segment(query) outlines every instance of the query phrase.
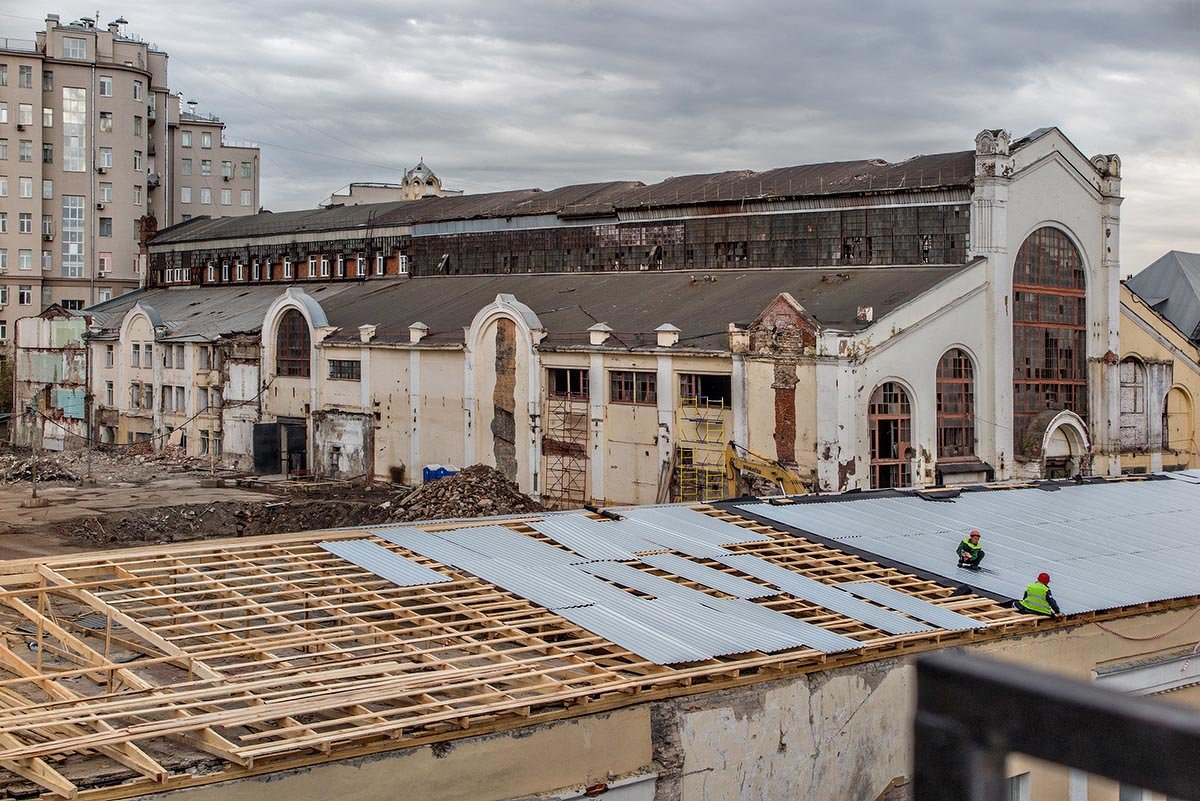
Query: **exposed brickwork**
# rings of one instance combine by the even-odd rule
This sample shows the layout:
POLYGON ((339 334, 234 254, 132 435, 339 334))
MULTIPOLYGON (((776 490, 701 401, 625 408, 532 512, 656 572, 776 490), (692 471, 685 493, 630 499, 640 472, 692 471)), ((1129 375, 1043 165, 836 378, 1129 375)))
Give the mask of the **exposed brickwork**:
POLYGON ((496 325, 495 350, 495 383, 493 393, 493 418, 491 426, 493 438, 493 452, 498 470, 510 481, 515 481, 517 474, 516 451, 516 406, 515 395, 516 373, 516 326, 511 320, 501 318, 496 325))

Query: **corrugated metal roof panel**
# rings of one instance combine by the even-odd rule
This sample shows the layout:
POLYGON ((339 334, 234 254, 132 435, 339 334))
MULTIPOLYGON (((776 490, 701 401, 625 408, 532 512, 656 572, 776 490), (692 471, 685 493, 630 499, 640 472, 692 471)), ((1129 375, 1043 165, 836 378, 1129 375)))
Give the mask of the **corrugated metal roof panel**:
POLYGON ((658 598, 681 598, 699 602, 711 598, 707 594, 681 585, 669 580, 656 576, 624 563, 611 561, 598 561, 580 565, 580 569, 595 576, 615 582, 621 585, 658 598))
POLYGON ((652 550, 653 543, 626 536, 618 536, 606 530, 607 524, 598 524, 579 515, 548 516, 541 520, 529 522, 531 527, 573 551, 585 560, 634 560, 636 551, 652 550))
POLYGON ((1057 485, 1057 492, 1040 489, 965 492, 950 501, 930 502, 914 497, 870 498, 833 502, 806 502, 789 505, 745 504, 738 507, 816 536, 1004 596, 1018 599, 1040 571, 1050 573, 1055 597, 1065 613, 1093 611, 1200 594, 1200 575, 1188 559, 1179 557, 1198 541, 1195 521, 1200 518, 1200 487, 1186 481, 1151 480, 1138 482, 1057 485), (970 529, 981 529, 986 557, 981 572, 956 569, 955 546, 970 529))
POLYGON ((891 634, 907 634, 931 631, 932 627, 873 606, 833 586, 814 580, 750 555, 734 555, 718 558, 720 562, 771 583, 798 598, 815 603, 822 607, 836 612, 891 634))
POLYGON ((678 506, 661 506, 663 507, 631 508, 618 512, 623 516, 715 546, 753 542, 770 541, 770 536, 718 519, 686 507, 678 506))
POLYGON ((756 584, 747 580, 697 563, 674 554, 656 554, 639 557, 641 562, 736 597, 748 599, 766 597, 778 594, 775 589, 756 584))
POLYGON ((986 624, 943 607, 906 594, 886 585, 874 582, 851 582, 836 585, 838 588, 896 610, 915 618, 948 630, 959 630, 975 628, 985 628, 986 624))
POLYGON ((452 580, 429 568, 416 563, 368 540, 340 540, 317 543, 321 548, 378 576, 399 586, 415 586, 447 583, 452 580))
POLYGON ((460 568, 483 557, 483 553, 448 541, 420 529, 408 527, 370 529, 371 533, 380 538, 453 567, 460 568))
POLYGON ((863 644, 853 639, 756 604, 751 601, 740 599, 706 601, 706 605, 716 608, 727 608, 741 620, 745 626, 757 626, 767 628, 792 638, 799 644, 827 653, 833 653, 861 648, 863 644))
POLYGON ((466 527, 437 533, 438 537, 490 556, 518 561, 542 562, 564 566, 578 561, 576 554, 547 544, 526 536, 500 525, 466 527))
POLYGON ((696 647, 665 633, 656 623, 630 617, 626 610, 616 610, 599 606, 590 606, 557 610, 558 614, 576 624, 656 664, 668 664, 704 660, 712 657, 696 647))

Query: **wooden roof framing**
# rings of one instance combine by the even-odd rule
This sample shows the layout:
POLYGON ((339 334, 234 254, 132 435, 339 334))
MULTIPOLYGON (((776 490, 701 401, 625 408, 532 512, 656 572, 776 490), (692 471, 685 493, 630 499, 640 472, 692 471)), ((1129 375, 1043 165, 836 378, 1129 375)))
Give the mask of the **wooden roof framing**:
MULTIPOLYGON (((706 507, 710 514, 772 535, 771 541, 729 547, 830 582, 870 578, 989 624, 985 630, 889 636, 860 622, 781 594, 757 602, 862 642, 858 651, 833 656, 804 648, 778 654, 753 653, 670 667, 653 664, 520 597, 382 540, 378 543, 451 577, 449 584, 398 587, 316 546, 322 540, 370 536, 367 530, 344 530, 86 554, 0 564, 0 750, 0 767, 58 797, 116 798, 512 727, 673 695, 710 689, 988 637, 1032 627, 1035 622, 985 597, 955 594, 947 587, 706 507), (218 756, 223 769, 201 775, 182 769, 180 753, 218 756)), ((654 569, 656 574, 711 595, 719 592, 654 569)), ((512 530, 545 539, 520 521, 504 521, 512 530)))

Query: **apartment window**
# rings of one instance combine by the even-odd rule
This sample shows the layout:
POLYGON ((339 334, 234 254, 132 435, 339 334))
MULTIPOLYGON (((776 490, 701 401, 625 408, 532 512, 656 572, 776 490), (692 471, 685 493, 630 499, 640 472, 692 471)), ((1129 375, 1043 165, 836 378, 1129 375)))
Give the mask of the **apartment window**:
POLYGON ((112 97, 113 93, 113 78, 110 76, 100 76, 98 85, 99 89, 99 95, 102 97, 112 97))
POLYGON ((0 101, 0 123, 8 123, 8 105, 7 101, 0 101))
POLYGON ((42 199, 52 199, 53 195, 53 181, 50 179, 43 179, 42 184, 42 199))
POLYGON ((111 217, 101 217, 99 220, 99 235, 102 237, 111 237, 113 228, 111 217))
POLYGON ((241 177, 244 179, 248 179, 252 178, 252 166, 251 162, 241 162, 241 177))
POLYGON ((110 182, 100 182, 99 187, 99 200, 102 202, 111 202, 113 195, 112 190, 113 184, 110 182))
POLYGON ((188 148, 192 147, 192 131, 186 130, 181 132, 181 147, 184 147, 188 148))
POLYGON ((222 161, 222 177, 226 179, 232 179, 234 167, 232 161, 222 161))
MULTIPOLYGON (((140 206, 142 203, 142 188, 139 184, 132 187, 132 201, 134 205, 140 206)), ((136 224, 137 222, 135 219, 135 238, 137 238, 137 228, 136 224)))
POLYGON ((362 255, 358 255, 355 260, 356 262, 356 268, 355 272, 356 276, 361 277, 366 276, 366 260, 362 255))
POLYGON ((32 270, 33 262, 32 249, 19 249, 19 260, 18 267, 22 270, 32 270))
POLYGON ((32 104, 24 103, 18 104, 18 124, 31 126, 33 123, 33 108, 32 104))
POLYGON ((105 347, 105 366, 109 368, 114 367, 115 361, 115 346, 111 344, 107 344, 105 347))
POLYGON ((683 405, 696 405, 725 408, 730 408, 732 395, 731 388, 731 377, 726 375, 680 374, 680 394, 683 405))
POLYGON ((212 172, 212 161, 207 159, 202 159, 200 162, 200 174, 203 176, 211 176, 212 172))
POLYGON ((32 305, 32 285, 18 285, 18 305, 32 305))
POLYGON ((19 196, 22 198, 33 198, 33 178, 24 176, 19 178, 19 196))
POLYGON ((143 345, 144 363, 145 367, 149 368, 153 366, 153 344, 148 342, 143 345))
POLYGON ((386 270, 386 256, 382 253, 375 256, 375 274, 381 276, 385 274, 386 270))
POLYGON ((320 273, 321 277, 328 277, 330 274, 330 262, 328 258, 322 255, 320 262, 320 273))
POLYGON ((192 203, 192 187, 181 187, 180 194, 180 199, 181 203, 192 203))
POLYGON ((8 184, 8 180, 7 176, 0 176, 0 197, 7 197, 9 193, 8 184))
POLYGON ((32 213, 24 212, 19 213, 19 234, 32 234, 33 230, 32 219, 33 217, 32 213))
POLYGON ((65 299, 60 302, 64 309, 77 311, 83 309, 83 301, 79 299, 65 299))
POLYGON ((221 205, 228 206, 232 204, 232 191, 229 189, 220 189, 220 201, 221 205))
POLYGON ((111 168, 113 164, 113 152, 111 147, 101 147, 99 154, 99 162, 98 166, 105 169, 111 168))
POLYGON ((98 256, 98 269, 100 275, 104 275, 110 272, 112 268, 112 252, 101 252, 98 256))
POLYGON ((344 260, 344 255, 340 253, 337 257, 337 264, 336 273, 337 277, 344 277, 345 273, 344 260))
POLYGON ((6 321, 0 320, 0 341, 7 341, 7 326, 6 321))
POLYGON ((289 279, 293 277, 293 270, 292 263, 290 258, 285 257, 283 260, 283 277, 289 279))
POLYGON ((361 381, 361 364, 359 360, 347 360, 331 359, 329 362, 329 379, 336 380, 361 381))
POLYGON ((45 213, 42 217, 42 232, 44 236, 52 237, 54 232, 53 216, 45 213))
POLYGON ((19 88, 32 88, 32 66, 24 65, 19 66, 19 88))
POLYGON ((130 365, 133 367, 140 367, 140 343, 131 343, 131 352, 130 365))
POLYGON ((133 80, 133 98, 135 101, 139 101, 143 100, 143 93, 144 85, 141 80, 133 80))
POLYGON ((241 190, 240 195, 240 205, 243 207, 247 207, 251 206, 252 194, 250 190, 241 190))
POLYGON ((186 222, 192 219, 194 215, 188 214, 182 214, 181 216, 181 220, 182 222, 186 222))
MULTIPOLYGON (((0 138, 0 160, 8 160, 8 138, 0 138)), ((0 120, 1 123, 6 120, 0 120)))
POLYGON ((405 254, 398 254, 398 267, 397 274, 402 275, 407 275, 409 271, 408 262, 408 256, 405 254))
POLYGON ((589 374, 586 369, 548 368, 547 372, 549 397, 553 398, 573 400, 587 400, 589 396, 589 374))
POLYGON ((139 137, 142 135, 142 117, 135 115, 133 118, 133 135, 139 137))
POLYGON ((201 148, 208 149, 212 148, 212 133, 206 131, 201 133, 201 148))
POLYGON ((8 212, 0 212, 0 233, 8 233, 8 212))
POLYGON ((223 262, 221 269, 221 280, 226 283, 230 281, 230 266, 229 262, 223 262))
MULTIPOLYGON (((153 409, 153 388, 152 384, 142 384, 142 407, 148 409, 153 409)), ((150 435, 146 434, 147 435, 139 435, 139 439, 144 436, 148 441, 150 435)), ((149 361, 149 357, 147 355, 147 361, 149 361)), ((146 347, 149 351, 149 346, 146 347)))
POLYGON ((206 187, 202 187, 200 194, 200 204, 208 205, 212 203, 212 193, 211 188, 206 187))
POLYGON ((83 38, 71 37, 63 37, 63 55, 66 58, 81 59, 87 59, 87 40, 83 38))
POLYGON ((85 221, 84 196, 63 195, 62 200, 61 229, 61 256, 63 277, 82 277, 84 264, 84 241, 85 221))
POLYGON ((315 277, 317 270, 317 257, 311 255, 308 259, 308 264, 307 277, 315 277))
POLYGON ((105 381, 106 405, 112 408, 115 404, 115 387, 113 381, 105 381))
POLYGON ((43 107, 43 128, 53 128, 53 123, 54 113, 53 108, 47 107, 43 107))
POLYGON ((21 162, 32 163, 32 140, 19 140, 19 161, 21 162))
POLYGON ((181 164, 182 174, 189 176, 193 174, 192 170, 193 168, 192 159, 188 158, 183 158, 181 164))
POLYGON ((279 375, 286 376, 309 377, 311 368, 310 362, 311 339, 307 322, 303 315, 296 309, 290 309, 285 312, 280 320, 276 340, 276 370, 279 375))
POLYGON ((641 371, 610 371, 610 401, 614 403, 623 403, 653 406, 657 404, 657 393, 656 388, 657 376, 655 372, 641 371))
POLYGON ((142 168, 142 152, 137 150, 133 151, 133 170, 140 172, 142 168))
POLYGON ((8 65, 6 64, 0 63, 0 86, 8 86, 8 65))
POLYGON ((88 142, 87 135, 88 116, 87 111, 87 89, 63 87, 61 130, 63 146, 62 153, 63 170, 69 172, 84 172, 87 168, 88 142))
POLYGON ((43 149, 42 162, 45 164, 53 164, 53 143, 43 143, 43 149))
POLYGON ((9 293, 7 285, 0 285, 0 305, 7 305, 9 300, 9 293))
POLYGON ((206 266, 206 282, 213 283, 216 281, 216 269, 213 263, 209 262, 206 266))
POLYGON ((252 262, 252 281, 259 281, 261 277, 261 273, 260 264, 257 259, 252 262))
POLYGON ((41 256, 41 266, 43 270, 53 270, 53 254, 51 250, 43 250, 41 256))
POLYGON ((43 91, 52 91, 54 82, 53 79, 53 72, 49 70, 42 70, 42 87, 43 91))
POLYGON ((238 282, 244 281, 245 277, 244 264, 239 260, 236 264, 236 278, 238 282))
POLYGON ((105 302, 111 300, 112 296, 112 287, 100 287, 98 290, 98 298, 99 302, 105 302))

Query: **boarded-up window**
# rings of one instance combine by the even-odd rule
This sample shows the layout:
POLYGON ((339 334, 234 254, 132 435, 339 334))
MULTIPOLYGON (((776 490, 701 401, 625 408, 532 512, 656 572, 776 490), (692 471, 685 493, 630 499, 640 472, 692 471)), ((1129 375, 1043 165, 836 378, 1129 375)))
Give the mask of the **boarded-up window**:
POLYGON ((276 370, 279 376, 310 377, 311 340, 307 322, 303 315, 296 309, 289 309, 280 319, 277 336, 276 370))
POLYGON ((1180 387, 1174 387, 1169 391, 1165 400, 1163 419, 1163 449, 1187 454, 1196 453, 1196 438, 1192 422, 1193 414, 1191 397, 1180 387))
POLYGON ((1146 370, 1141 362, 1131 357, 1127 357, 1120 362, 1120 442, 1123 449, 1144 449, 1147 445, 1146 382, 1146 370))

